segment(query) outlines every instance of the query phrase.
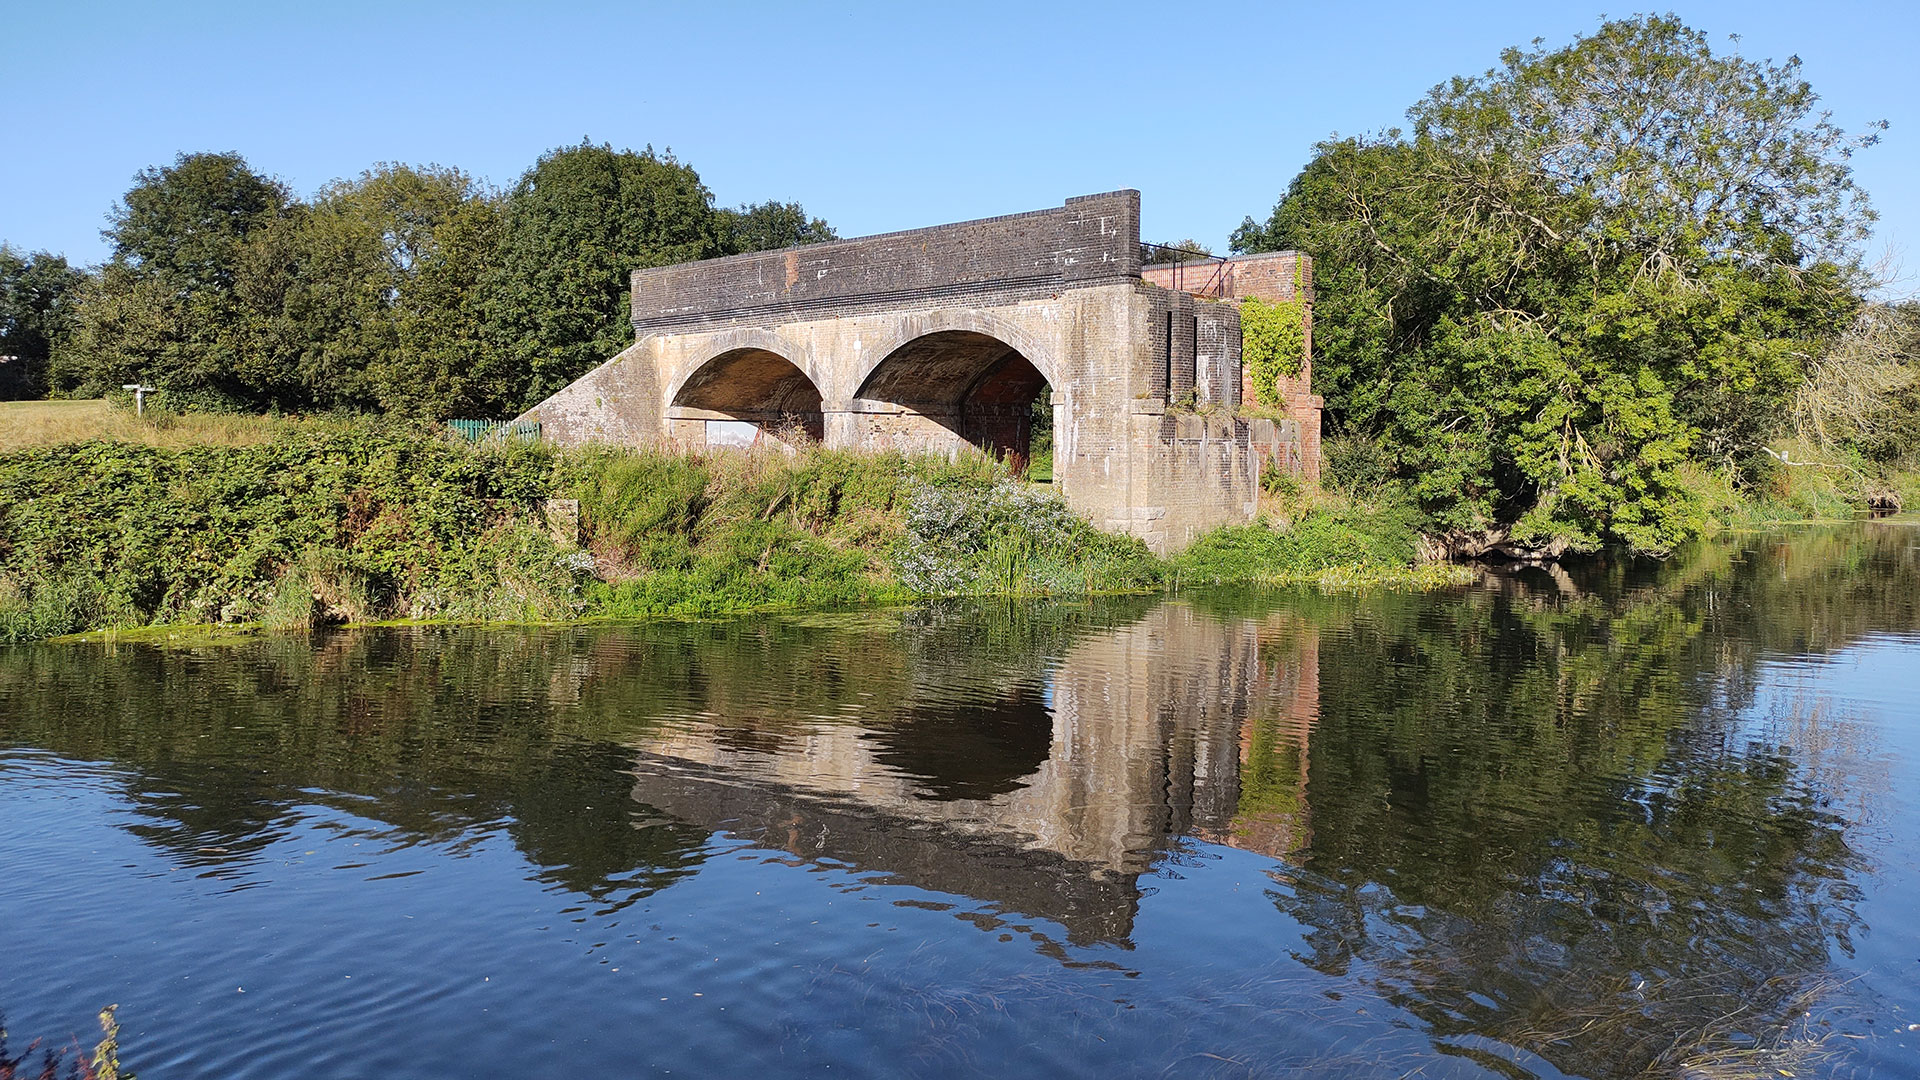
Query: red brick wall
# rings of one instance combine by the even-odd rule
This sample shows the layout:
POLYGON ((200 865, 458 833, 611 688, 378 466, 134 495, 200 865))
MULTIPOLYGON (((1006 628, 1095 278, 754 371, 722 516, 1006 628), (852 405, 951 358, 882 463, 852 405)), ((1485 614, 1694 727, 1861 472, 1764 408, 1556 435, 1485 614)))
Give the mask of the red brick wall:
MULTIPOLYGON (((1252 297, 1273 302, 1303 300, 1304 355, 1300 375, 1280 378, 1278 386, 1282 412, 1298 426, 1298 459, 1291 464, 1301 477, 1317 483, 1321 471, 1320 439, 1322 399, 1312 393, 1313 321, 1312 258, 1296 251, 1231 257, 1224 265, 1222 273, 1211 278, 1223 282, 1222 298, 1252 297)), ((1190 263, 1182 269, 1182 276, 1193 282, 1209 280, 1211 276, 1190 263)), ((1243 366, 1242 401, 1257 401, 1250 375, 1243 366)), ((1151 281, 1155 272, 1170 271, 1173 267, 1149 267, 1142 272, 1151 281)))

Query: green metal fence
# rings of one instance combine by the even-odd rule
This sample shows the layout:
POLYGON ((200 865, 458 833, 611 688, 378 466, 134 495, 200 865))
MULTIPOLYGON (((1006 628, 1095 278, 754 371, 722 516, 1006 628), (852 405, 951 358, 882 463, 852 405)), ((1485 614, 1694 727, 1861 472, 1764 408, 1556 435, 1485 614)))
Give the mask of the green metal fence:
POLYGON ((477 443, 488 439, 501 440, 515 439, 528 442, 538 442, 541 437, 541 423, 537 421, 498 421, 455 419, 446 421, 449 430, 471 442, 477 443))

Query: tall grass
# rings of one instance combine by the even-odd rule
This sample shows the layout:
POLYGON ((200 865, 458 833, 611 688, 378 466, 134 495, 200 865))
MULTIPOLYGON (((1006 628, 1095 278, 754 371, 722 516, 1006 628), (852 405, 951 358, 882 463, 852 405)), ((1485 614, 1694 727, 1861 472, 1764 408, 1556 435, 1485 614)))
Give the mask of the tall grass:
POLYGON ((1820 447, 1802 438, 1776 441, 1767 448, 1769 453, 1748 486, 1737 489, 1726 471, 1693 465, 1684 468, 1683 481, 1705 509, 1712 528, 1746 528, 1793 522, 1849 520, 1870 512, 1920 508, 1920 471, 1873 462, 1846 448, 1820 447))
POLYGON ((119 1025, 117 1021, 117 1005, 109 1005, 97 1015, 103 1035, 89 1056, 74 1041, 58 1050, 36 1041, 17 1053, 10 1053, 4 1017, 0 1017, 0 1080, 134 1080, 133 1074, 122 1071, 119 1059, 119 1025))
POLYGON ((172 449, 200 446, 228 446, 255 445, 273 440, 298 422, 281 418, 231 414, 177 413, 158 408, 137 419, 131 409, 115 408, 105 399, 0 402, 0 453, 93 440, 103 440, 172 449))

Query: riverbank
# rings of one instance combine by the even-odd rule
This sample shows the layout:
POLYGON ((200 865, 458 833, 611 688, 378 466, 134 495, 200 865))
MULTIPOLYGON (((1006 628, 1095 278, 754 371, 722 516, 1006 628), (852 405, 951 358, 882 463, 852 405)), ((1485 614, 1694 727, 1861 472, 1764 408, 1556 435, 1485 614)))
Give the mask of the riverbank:
POLYGON ((1704 533, 1772 527, 1776 525, 1849 520, 1865 514, 1885 515, 1920 510, 1920 469, 1900 464, 1876 463, 1836 449, 1818 447, 1800 439, 1780 440, 1768 448, 1772 466, 1752 491, 1738 490, 1724 471, 1711 471, 1695 466, 1685 472, 1686 486, 1698 502, 1705 518, 1704 533))
POLYGON ((1472 577, 1460 567, 1419 567, 1409 520, 1343 505, 1289 511, 1296 516, 1220 532, 1173 560, 1157 558, 1135 539, 1105 534, 1072 513, 1048 485, 1028 483, 984 457, 943 458, 829 452, 697 455, 608 448, 569 449, 515 442, 468 445, 423 428, 360 422, 277 420, 214 442, 169 445, 163 418, 153 439, 111 437, 27 446, 0 454, 0 641, 21 641, 86 631, 179 625, 282 628, 388 621, 545 622, 598 618, 688 617, 894 604, 922 597, 1150 592, 1205 584, 1435 587, 1472 577))

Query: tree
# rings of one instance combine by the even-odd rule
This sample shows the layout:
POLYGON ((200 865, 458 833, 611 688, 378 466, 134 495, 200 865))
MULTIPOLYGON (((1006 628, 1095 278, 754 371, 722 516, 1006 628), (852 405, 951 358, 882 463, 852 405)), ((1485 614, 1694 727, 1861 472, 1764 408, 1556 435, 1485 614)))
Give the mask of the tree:
POLYGON ((112 227, 103 234, 113 244, 113 258, 147 274, 173 274, 186 290, 232 287, 238 249, 247 237, 279 217, 293 200, 285 186, 252 171, 238 153, 180 153, 171 167, 151 167, 136 174, 136 183, 110 215, 112 227))
POLYGON ((103 234, 112 244, 112 258, 79 297, 72 339, 53 356, 52 375, 57 388, 95 395, 133 380, 148 381, 181 395, 234 405, 257 406, 264 400, 244 375, 246 357, 236 285, 245 243, 293 211, 293 200, 283 185, 252 171, 237 153, 182 153, 171 166, 145 169, 110 217, 112 227, 103 234))
POLYGON ((397 326, 407 363, 375 369, 374 380, 381 406, 390 412, 407 412, 437 417, 499 417, 517 412, 523 376, 513 367, 512 356, 487 334, 487 282, 499 263, 504 214, 500 199, 476 192, 451 207, 435 227, 431 254, 412 268, 397 326))
POLYGON ((328 185, 304 203, 233 154, 181 154, 171 166, 145 169, 112 215, 113 258, 77 295, 72 334, 53 351, 52 380, 61 390, 98 395, 135 379, 164 388, 173 402, 217 408, 377 410, 424 418, 513 415, 620 351, 631 340, 627 303, 630 273, 636 268, 835 238, 831 228, 793 203, 770 202, 717 212, 695 172, 666 155, 584 144, 550 151, 505 196, 486 189, 455 168, 385 164, 328 185))
POLYGON ((351 181, 337 181, 318 192, 312 204, 247 244, 241 279, 252 355, 263 365, 255 381, 283 405, 384 410, 428 417, 497 412, 513 387, 490 385, 501 373, 482 331, 481 283, 495 261, 498 209, 491 197, 458 169, 382 164, 351 181))
POLYGON ((1699 512, 1681 470, 1690 459, 1742 472, 1756 461, 1812 355, 1851 318, 1862 281, 1856 251, 1873 215, 1852 179, 1847 157, 1878 137, 1850 138, 1815 108, 1796 59, 1781 65, 1713 54, 1704 36, 1665 16, 1613 21, 1562 49, 1507 50, 1501 69, 1439 86, 1409 112, 1413 130, 1324 142, 1264 225, 1248 220, 1233 236, 1236 251, 1303 249, 1316 257, 1316 367, 1333 429, 1384 442, 1408 488, 1462 550, 1512 540, 1552 551, 1611 543, 1663 554, 1698 528, 1699 512))
POLYGON ((1872 304, 1862 310, 1854 323, 1813 363, 1794 399, 1793 420, 1796 433, 1820 448, 1853 451, 1872 464, 1910 464, 1920 459, 1920 303, 1872 304))
POLYGON ((837 233, 821 218, 810 218, 800 203, 770 200, 757 204, 744 204, 736 208, 718 210, 723 248, 730 253, 776 250, 838 239, 837 233))
POLYGON ((489 280, 489 333, 516 370, 523 373, 518 404, 532 405, 632 344, 628 300, 631 271, 724 254, 732 231, 722 229, 708 192, 693 169, 649 148, 638 153, 585 142, 544 154, 521 178, 510 194, 503 225, 499 266, 489 280))
POLYGON ((0 398, 36 398, 47 391, 47 365, 54 346, 63 341, 70 329, 73 295, 87 277, 83 271, 70 267, 64 258, 43 252, 26 255, 0 244, 0 357, 7 358, 0 370, 0 398))

